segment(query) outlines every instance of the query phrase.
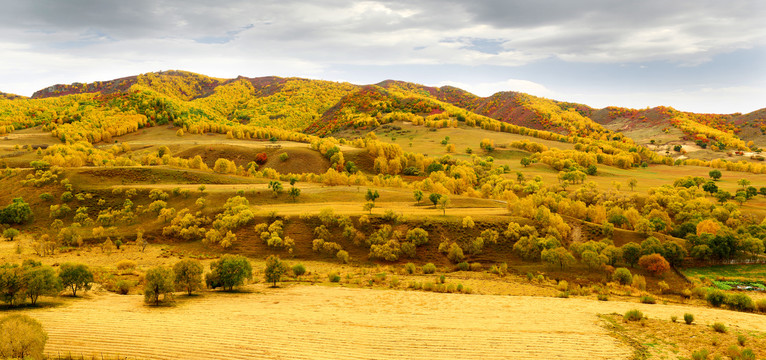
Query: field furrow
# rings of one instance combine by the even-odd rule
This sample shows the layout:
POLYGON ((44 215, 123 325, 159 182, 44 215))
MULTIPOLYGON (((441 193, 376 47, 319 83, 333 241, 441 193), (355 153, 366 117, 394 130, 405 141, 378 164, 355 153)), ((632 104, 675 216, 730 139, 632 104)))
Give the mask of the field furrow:
MULTIPOLYGON (((91 299, 74 300, 60 307, 26 311, 42 322, 50 337, 47 348, 49 354, 103 355, 150 359, 402 359, 415 358, 448 359, 460 358, 475 359, 610 359, 629 358, 632 350, 612 337, 599 324, 597 313, 618 312, 637 307, 650 317, 665 318, 688 311, 688 307, 539 297, 521 297, 445 294, 423 292, 370 290, 311 286, 297 286, 279 289, 258 288, 254 293, 209 293, 193 298, 180 297, 176 306, 156 308, 145 307, 140 296, 96 295, 91 299)), ((694 309, 699 324, 721 321, 732 326, 764 331, 766 326, 762 316, 714 309, 694 309)))

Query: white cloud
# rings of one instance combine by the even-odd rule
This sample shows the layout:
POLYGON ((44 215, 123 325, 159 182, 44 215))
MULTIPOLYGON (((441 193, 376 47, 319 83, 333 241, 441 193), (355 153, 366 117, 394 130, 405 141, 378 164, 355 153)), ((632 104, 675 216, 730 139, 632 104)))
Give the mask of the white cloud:
POLYGON ((764 99, 766 99, 766 89, 746 86, 736 86, 738 87, 704 88, 697 90, 680 90, 661 92, 635 92, 613 93, 572 93, 566 95, 566 100, 585 104, 595 108, 602 108, 608 106, 616 106, 640 109, 648 107, 665 106, 670 106, 678 110, 700 113, 748 113, 764 107, 764 99))
POLYGON ((498 92, 507 91, 512 91, 525 93, 541 97, 554 99, 563 96, 547 88, 543 85, 531 81, 518 79, 506 79, 508 80, 497 82, 471 83, 466 83, 447 81, 441 83, 435 86, 444 86, 448 85, 466 90, 478 96, 486 97, 498 92))

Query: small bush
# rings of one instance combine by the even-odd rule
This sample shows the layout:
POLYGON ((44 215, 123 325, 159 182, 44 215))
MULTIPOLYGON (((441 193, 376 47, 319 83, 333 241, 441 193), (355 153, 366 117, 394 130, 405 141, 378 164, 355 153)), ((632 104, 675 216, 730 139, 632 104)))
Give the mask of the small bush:
POLYGON ((341 276, 338 274, 334 272, 328 275, 328 280, 331 282, 336 283, 340 281, 341 280, 341 276))
POLYGON ((671 320, 673 323, 677 322, 678 318, 678 316, 674 315, 671 316, 671 320))
POLYGON ((626 312, 623 317, 625 321, 638 321, 642 319, 643 318, 643 314, 640 310, 636 309, 634 309, 626 312))
POLYGON ((470 269, 470 265, 466 262, 461 262, 457 264, 456 268, 460 271, 467 271, 470 269))
POLYGON ((471 271, 474 271, 479 272, 477 271, 482 271, 483 267, 482 267, 481 263, 475 262, 473 263, 471 263, 470 266, 471 271))
POLYGON ((723 323, 717 322, 711 325, 714 331, 721 333, 725 333, 727 332, 727 328, 726 327, 723 323))
POLYGON ((423 266, 423 273, 426 274, 431 274, 435 273, 436 269, 436 266, 432 263, 428 263, 423 266))
POLYGON ((684 320, 687 325, 691 325, 694 321, 694 317, 693 314, 689 313, 685 313, 684 316, 684 320))
POLYGON ((124 271, 131 271, 135 269, 137 265, 135 261, 131 260, 121 260, 116 264, 116 268, 119 270, 124 271))
POLYGON ((726 302, 727 306, 734 310, 741 311, 755 311, 755 305, 752 299, 748 295, 744 294, 734 294, 726 297, 726 302))
POLYGON ((343 263, 346 264, 350 261, 350 257, 347 251, 343 250, 341 250, 336 253, 336 257, 343 263))
POLYGON ((410 274, 414 274, 416 269, 416 268, 415 264, 410 262, 410 263, 405 264, 404 268, 407 273, 410 274))
POLYGON ((130 281, 124 280, 120 280, 115 284, 116 292, 119 294, 123 295, 127 295, 132 287, 132 283, 130 281))
POLYGON ((568 291, 562 291, 557 294, 558 299, 559 298, 569 298, 570 295, 568 291))
POLYGON ((302 264, 297 264, 292 267, 293 274, 297 277, 299 277, 305 274, 306 273, 306 269, 304 265, 302 264))
POLYGON ((726 294, 719 290, 712 290, 714 291, 709 291, 706 296, 706 299, 709 304, 714 307, 719 307, 725 303, 727 299, 726 298, 726 294))
POLYGON ((740 335, 737 336, 737 340, 739 345, 741 346, 745 346, 747 339, 745 335, 740 334, 740 335))
POLYGON ((568 282, 564 280, 560 280, 557 286, 557 290, 562 291, 564 291, 568 290, 569 286, 568 282))
POLYGON ((599 293, 597 296, 598 300, 601 301, 608 301, 609 299, 608 294, 606 293, 599 293))
POLYGON ((633 277, 629 269, 622 267, 621 268, 617 268, 613 274, 612 273, 612 278, 613 280, 618 282, 623 285, 631 284, 632 282, 633 277))
POLYGON ((709 354, 708 350, 704 349, 702 349, 692 352, 692 359, 695 360, 704 360, 708 359, 709 354))
POLYGON ((707 295, 708 291, 706 288, 702 287, 696 287, 691 290, 692 296, 693 296, 699 299, 705 299, 707 295))
POLYGON ((287 153, 282 153, 277 157, 283 162, 288 160, 289 158, 289 154, 287 153))
POLYGON ((756 356, 752 349, 744 349, 740 352, 739 357, 739 359, 744 360, 756 360, 756 356))
POLYGON ((656 301, 654 297, 650 295, 644 295, 640 297, 640 301, 641 303, 650 304, 656 304, 656 301))

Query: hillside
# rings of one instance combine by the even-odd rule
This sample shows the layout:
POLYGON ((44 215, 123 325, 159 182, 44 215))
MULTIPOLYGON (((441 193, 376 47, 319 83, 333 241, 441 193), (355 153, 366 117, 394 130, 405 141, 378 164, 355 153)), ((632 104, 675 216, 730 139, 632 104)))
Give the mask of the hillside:
MULTIPOLYGON (((327 135, 351 126, 364 128, 389 121, 383 117, 393 112, 426 118, 447 112, 450 116, 457 115, 447 106, 522 127, 581 137, 602 138, 604 133, 621 132, 640 144, 649 144, 651 140, 713 146, 725 150, 748 150, 747 141, 754 140, 756 146, 762 146, 761 137, 766 129, 766 109, 747 114, 730 114, 724 115, 684 113, 665 107, 640 110, 611 107, 596 109, 580 104, 549 100, 517 92, 501 92, 484 98, 450 86, 435 88, 401 81, 387 80, 374 85, 354 85, 315 80, 274 77, 219 79, 182 71, 165 71, 85 84, 55 85, 37 92, 29 99, 5 94, 0 99, 24 100, 2 105, 3 123, 7 128, 22 112, 32 118, 14 125, 15 129, 38 125, 40 121, 28 122, 41 116, 47 119, 46 109, 53 107, 54 115, 62 118, 61 112, 70 113, 73 105, 81 106, 96 102, 99 106, 95 109, 80 109, 70 116, 87 118, 93 110, 108 116, 123 112, 136 112, 159 124, 184 119, 184 123, 196 123, 200 117, 231 125, 235 123, 277 127, 281 129, 327 135), (108 102, 104 99, 128 98, 131 104, 108 102)), ((62 122, 72 121, 63 116, 62 122)))
POLYGON ((766 356, 763 316, 766 304, 766 166, 755 142, 764 111, 743 115, 690 114, 665 107, 640 110, 613 108, 600 109, 508 91, 484 98, 453 87, 437 88, 391 80, 369 85, 277 77, 221 79, 172 70, 89 84, 56 85, 29 97, 0 96, 0 310, 31 316, 50 335, 45 353, 50 359, 72 353, 97 358, 335 358, 357 353, 361 357, 409 358, 414 354, 439 354, 436 358, 639 358, 694 357, 696 353, 766 356), (575 346, 575 338, 592 339, 597 346, 575 346), (157 335, 159 327, 184 336, 157 335), (67 337, 73 328, 82 335, 75 342, 67 337), (469 341, 452 341, 470 332, 469 341))

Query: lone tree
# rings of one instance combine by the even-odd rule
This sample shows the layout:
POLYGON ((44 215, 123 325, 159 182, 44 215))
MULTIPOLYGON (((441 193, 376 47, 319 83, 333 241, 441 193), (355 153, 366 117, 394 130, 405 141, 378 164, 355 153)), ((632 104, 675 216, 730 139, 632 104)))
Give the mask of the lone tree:
POLYGON ((63 287, 61 281, 52 267, 48 266, 42 266, 38 264, 34 264, 33 266, 24 268, 24 281, 26 284, 26 294, 29 298, 32 305, 36 304, 40 295, 56 295, 63 287))
POLYGON ((232 255, 228 254, 223 256, 216 262, 210 264, 211 273, 206 274, 206 282, 208 286, 212 288, 221 287, 226 291, 232 291, 234 287, 244 284, 244 280, 252 278, 252 266, 246 257, 239 255, 232 255))
POLYGON ((20 233, 17 229, 11 228, 7 228, 9 229, 4 230, 2 235, 9 241, 13 241, 19 234, 20 233))
POLYGON ((277 282, 279 282, 282 275, 286 272, 287 268, 277 255, 270 255, 266 260, 266 266, 264 271, 265 281, 273 283, 272 287, 277 287, 277 282))
POLYGON ((160 295, 163 295, 163 301, 167 300, 171 297, 174 290, 174 274, 172 269, 160 266, 151 269, 145 274, 144 299, 146 303, 152 303, 155 305, 160 305, 160 295))
POLYGON ((23 269, 19 266, 15 264, 7 264, 0 265, 0 298, 5 302, 12 306, 17 303, 23 302, 25 295, 24 290, 25 286, 23 269))
POLYGON ((720 170, 714 169, 709 172, 710 179, 711 178, 716 181, 720 179, 722 176, 722 174, 720 170))
POLYGON ((274 197, 278 197, 279 194, 283 191, 283 187, 281 182, 274 180, 273 180, 269 182, 268 186, 269 190, 270 188, 274 194, 274 197))
POLYGON ((203 266, 199 261, 190 259, 182 260, 175 264, 173 268, 174 278, 174 282, 177 289, 182 289, 187 291, 188 295, 192 295, 193 291, 200 289, 202 285, 202 280, 203 266))
POLYGON ((420 190, 415 190, 413 194, 415 199, 417 202, 418 205, 423 198, 423 196, 424 196, 422 191, 420 190))
POLYGON ((77 291, 81 289, 89 290, 90 285, 93 281, 93 275, 85 264, 66 263, 60 265, 59 274, 63 286, 72 290, 72 296, 76 297, 77 291))
POLYGON ((520 160, 520 164, 524 166, 524 167, 528 167, 532 162, 532 159, 529 157, 524 157, 520 160))
POLYGON ((368 189, 367 193, 366 194, 365 199, 374 203, 379 196, 380 196, 377 190, 368 189))
POLYGON ((654 253, 655 254, 646 255, 642 256, 639 260, 639 265, 654 275, 659 275, 669 270, 670 270, 670 265, 666 259, 660 254, 654 253))
POLYGON ((712 195, 718 192, 719 189, 717 185, 712 181, 709 181, 703 185, 702 188, 704 191, 712 195))
POLYGON ((297 197, 300 195, 301 191, 299 188, 292 186, 288 192, 288 195, 292 198, 293 202, 296 202, 297 197))
POLYGON ((449 198, 447 196, 443 196, 439 198, 438 203, 438 207, 443 210, 443 215, 446 215, 446 209, 450 204, 451 203, 449 198))
POLYGON ((13 199, 11 204, 0 210, 0 223, 11 224, 23 224, 33 220, 33 214, 30 205, 20 197, 13 199))
POLYGON ((7 359, 43 359, 43 351, 48 338, 47 334, 40 323, 27 315, 15 314, 0 319, 0 358, 7 359))
POLYGON ((433 204, 435 206, 437 205, 439 200, 442 196, 442 195, 437 193, 433 193, 429 195, 429 199, 433 204))

